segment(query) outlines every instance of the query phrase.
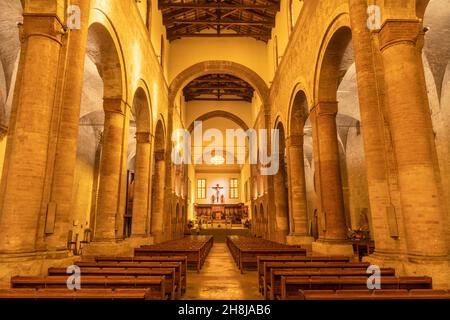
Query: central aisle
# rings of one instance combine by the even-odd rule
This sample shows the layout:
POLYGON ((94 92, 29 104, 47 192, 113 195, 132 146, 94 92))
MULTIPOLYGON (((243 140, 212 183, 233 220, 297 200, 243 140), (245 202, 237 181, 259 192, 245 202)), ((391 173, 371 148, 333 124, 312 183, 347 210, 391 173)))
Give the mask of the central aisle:
POLYGON ((187 279, 187 291, 182 299, 189 300, 259 300, 263 298, 259 295, 257 275, 256 271, 246 272, 245 274, 241 274, 234 261, 225 243, 217 243, 215 242, 210 252, 200 273, 194 272, 188 272, 187 279))

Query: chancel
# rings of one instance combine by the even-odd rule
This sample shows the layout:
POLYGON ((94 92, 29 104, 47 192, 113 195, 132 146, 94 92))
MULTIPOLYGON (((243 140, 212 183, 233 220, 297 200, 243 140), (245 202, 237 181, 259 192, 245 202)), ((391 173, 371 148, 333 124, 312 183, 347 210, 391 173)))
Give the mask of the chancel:
MULTIPOLYGON (((278 299, 311 300, 450 299, 450 36, 450 9, 449 0, 107 0, 0 0, 0 300, 73 300, 278 299), (380 275, 381 288, 368 287, 368 280, 380 275), (81 291, 68 285, 68 278, 81 285, 81 291)), ((214 311, 185 306, 179 312, 214 316, 214 311)))

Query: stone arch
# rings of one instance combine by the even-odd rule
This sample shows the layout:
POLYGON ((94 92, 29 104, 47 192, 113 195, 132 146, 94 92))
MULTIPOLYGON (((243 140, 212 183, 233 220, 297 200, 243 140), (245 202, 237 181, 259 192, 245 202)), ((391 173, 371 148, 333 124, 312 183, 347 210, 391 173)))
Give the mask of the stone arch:
POLYGON ((105 14, 99 10, 93 9, 91 20, 88 30, 86 53, 90 59, 94 63, 103 82, 103 110, 105 114, 104 120, 100 163, 99 182, 94 234, 94 241, 103 241, 107 239, 113 239, 120 238, 125 222, 126 199, 120 195, 126 190, 126 181, 123 170, 123 164, 126 160, 126 145, 125 139, 127 104, 125 100, 127 96, 126 74, 123 53, 115 29, 105 14))
POLYGON ((216 110, 204 114, 199 117, 192 122, 188 128, 188 131, 191 132, 194 128, 194 122, 197 121, 205 121, 213 118, 217 118, 220 117, 228 119, 234 122, 235 123, 245 131, 249 129, 248 125, 239 117, 229 112, 221 110, 216 110))
POLYGON ((339 86, 347 71, 354 62, 351 27, 348 14, 340 14, 331 23, 323 40, 316 64, 314 99, 314 106, 310 107, 312 117, 311 121, 313 128, 313 144, 315 159, 315 178, 317 195, 318 215, 318 222, 321 227, 319 238, 326 241, 330 240, 344 241, 347 237, 347 229, 344 193, 342 180, 341 157, 339 151, 339 142, 337 124, 336 120, 338 109, 337 93, 339 86))
POLYGON ((126 75, 124 60, 121 47, 113 28, 103 15, 102 23, 94 20, 89 27, 87 45, 86 51, 89 58, 94 62, 103 81, 104 87, 103 95, 104 101, 104 107, 108 107, 108 102, 114 104, 112 107, 123 113, 123 103, 119 103, 127 96, 126 75))
POLYGON ((136 124, 136 132, 147 132, 151 133, 152 129, 152 110, 150 98, 149 91, 144 81, 139 81, 143 83, 141 83, 137 88, 134 94, 132 106, 132 113, 135 118, 136 124))
POLYGON ((154 152, 165 152, 166 145, 165 143, 166 137, 165 126, 164 121, 162 117, 160 117, 156 124, 154 137, 155 135, 155 141, 154 152))
POLYGON ((307 120, 309 116, 309 107, 308 99, 304 91, 297 86, 293 93, 290 102, 290 106, 288 116, 287 128, 288 136, 294 136, 303 135, 304 125, 307 120))
POLYGON ((172 108, 174 104, 174 100, 179 92, 191 81, 196 78, 205 75, 213 73, 218 74, 229 74, 243 79, 254 87, 262 102, 266 109, 269 105, 269 90, 264 80, 255 72, 249 68, 241 64, 229 61, 221 60, 212 60, 210 61, 206 61, 195 64, 181 72, 172 82, 169 89, 169 107, 172 108))
POLYGON ((349 54, 353 54, 351 43, 351 32, 349 15, 345 13, 337 16, 331 23, 321 44, 320 52, 316 61, 315 76, 314 103, 310 107, 311 110, 318 101, 326 102, 336 102, 336 92, 340 82, 343 78, 347 70, 353 62, 352 58, 350 62, 347 58, 349 54), (338 75, 337 80, 335 75, 338 75))

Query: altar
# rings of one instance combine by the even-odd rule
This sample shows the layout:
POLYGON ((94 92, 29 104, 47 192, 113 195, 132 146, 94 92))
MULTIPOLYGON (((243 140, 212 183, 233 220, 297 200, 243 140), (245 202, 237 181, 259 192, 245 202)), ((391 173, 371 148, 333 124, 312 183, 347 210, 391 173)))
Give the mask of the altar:
POLYGON ((248 207, 241 203, 236 204, 195 204, 194 209, 195 215, 198 221, 202 221, 203 227, 220 228, 230 228, 234 225, 240 225, 244 223, 248 217, 248 207))

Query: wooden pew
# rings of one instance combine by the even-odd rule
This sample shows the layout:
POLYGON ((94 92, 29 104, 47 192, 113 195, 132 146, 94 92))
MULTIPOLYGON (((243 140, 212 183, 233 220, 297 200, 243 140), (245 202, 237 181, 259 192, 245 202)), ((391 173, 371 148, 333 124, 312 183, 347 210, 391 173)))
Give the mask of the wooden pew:
MULTIPOLYGON (((281 296, 275 296, 275 299, 288 299, 292 296, 298 295, 300 290, 367 290, 367 277, 281 277, 281 296)), ((432 289, 432 279, 429 277, 393 277, 387 276, 382 278, 381 289, 403 289, 407 290, 416 289, 432 289)))
POLYGON ((300 270, 304 269, 311 270, 318 270, 330 268, 337 269, 352 268, 367 269, 371 264, 367 262, 348 262, 322 261, 315 262, 303 261, 278 261, 276 262, 264 262, 262 268, 262 292, 266 298, 269 296, 269 292, 267 290, 268 284, 270 284, 271 272, 272 269, 279 269, 294 268, 300 270))
POLYGON ((185 237, 181 239, 165 242, 154 245, 147 245, 134 249, 134 256, 140 256, 187 256, 188 267, 198 271, 199 272, 213 244, 213 236, 191 236, 189 237, 185 237))
POLYGON ((350 257, 342 256, 306 256, 300 255, 294 256, 288 255, 290 256, 257 256, 257 267, 259 287, 261 294, 264 290, 263 281, 264 283, 264 262, 271 262, 336 262, 345 263, 350 261, 350 257))
POLYGON ((17 289, 11 288, 13 289, 0 289, 0 300, 156 300, 161 299, 161 296, 156 296, 151 289, 116 289, 106 288, 96 289, 70 290, 66 288, 23 288, 17 289))
MULTIPOLYGON (((367 277, 371 276, 371 273, 368 274, 366 268, 334 268, 312 269, 283 269, 273 268, 270 270, 270 274, 265 285, 265 295, 266 299, 273 299, 281 294, 281 281, 282 277, 306 277, 310 278, 327 277, 353 277, 358 276, 363 277, 367 277)), ((389 277, 395 276, 395 269, 391 268, 381 268, 380 271, 382 277, 391 276, 389 277)))
MULTIPOLYGON (((175 268, 110 268, 84 267, 80 268, 82 280, 83 280, 85 276, 103 276, 107 277, 116 276, 132 276, 136 278, 146 276, 164 276, 165 278, 166 286, 165 291, 170 293, 170 298, 173 300, 178 299, 181 295, 181 279, 177 278, 175 268)), ((65 268, 48 268, 48 276, 68 276, 65 268)))
MULTIPOLYGON (((167 294, 166 289, 167 285, 171 291, 170 282, 167 281, 164 276, 146 276, 142 277, 126 276, 81 276, 81 290, 86 289, 108 288, 121 289, 139 288, 150 289, 151 294, 160 299, 164 300, 170 297, 170 290, 167 294)), ((16 289, 21 288, 67 288, 67 284, 68 276, 29 277, 16 276, 11 278, 11 287, 16 289)))
POLYGON ((306 256, 306 250, 298 246, 290 246, 258 238, 235 236, 227 236, 226 241, 227 245, 235 261, 242 273, 247 269, 257 269, 257 260, 258 256, 271 256, 275 255, 280 256, 291 256, 295 255, 306 256))
POLYGON ((431 299, 435 300, 440 299, 450 299, 450 290, 420 289, 415 289, 407 290, 403 289, 389 290, 382 290, 339 290, 335 291, 331 290, 300 290, 297 296, 291 297, 297 300, 426 300, 431 299))
POLYGON ((170 262, 177 262, 181 263, 181 280, 182 282, 181 291, 183 294, 186 290, 187 274, 187 256, 138 256, 124 257, 116 256, 118 257, 112 256, 96 256, 98 257, 87 258, 87 259, 83 258, 83 262, 89 261, 94 262, 103 263, 107 262, 108 263, 114 263, 133 262, 137 263, 150 262, 159 262, 163 263, 170 262))
POLYGON ((130 269, 153 269, 160 268, 165 269, 169 268, 174 269, 175 273, 175 278, 174 282, 181 295, 181 289, 183 285, 182 270, 180 262, 166 262, 152 261, 130 262, 126 261, 112 262, 103 261, 105 262, 85 261, 87 260, 77 262, 76 265, 83 269, 88 268, 99 268, 104 269, 119 268, 127 270, 130 269))

